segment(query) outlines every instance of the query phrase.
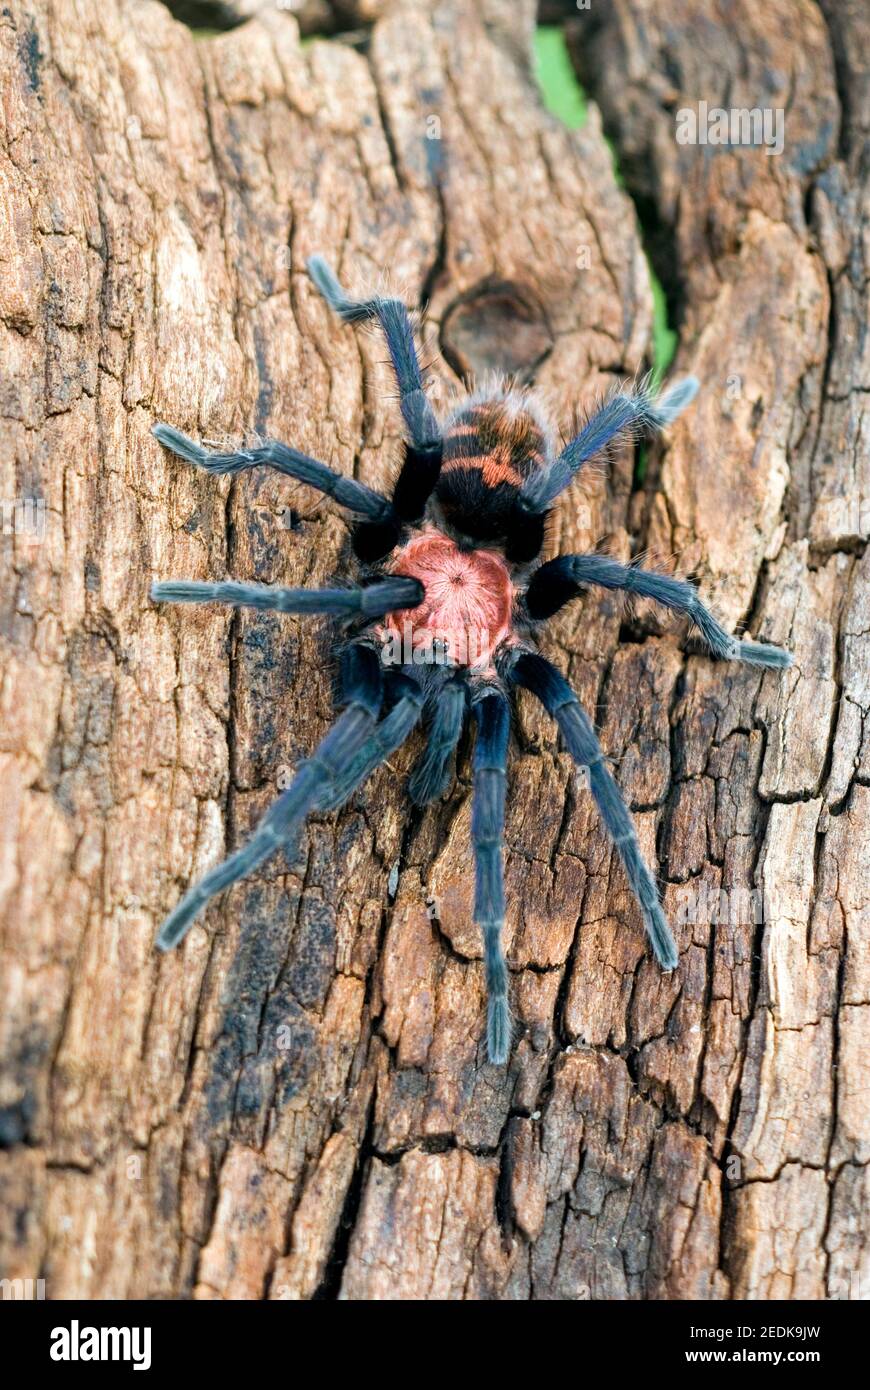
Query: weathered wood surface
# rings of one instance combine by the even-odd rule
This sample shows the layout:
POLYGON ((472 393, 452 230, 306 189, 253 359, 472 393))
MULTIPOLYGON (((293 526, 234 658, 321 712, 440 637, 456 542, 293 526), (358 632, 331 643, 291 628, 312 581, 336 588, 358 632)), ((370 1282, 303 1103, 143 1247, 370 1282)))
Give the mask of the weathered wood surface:
POLYGON ((415 744, 340 814, 313 822, 298 862, 276 861, 213 908, 175 956, 151 951, 156 925, 192 877, 237 842, 326 727, 332 698, 328 642, 305 620, 154 608, 146 595, 153 576, 235 576, 285 584, 328 580, 348 551, 346 526, 321 500, 265 474, 217 483, 166 457, 148 434, 156 418, 209 437, 273 433, 376 485, 387 480, 400 433, 379 342, 332 321, 302 270, 315 249, 362 281, 386 267, 429 309, 435 399, 444 400, 458 369, 505 365, 536 376, 568 426, 572 406, 649 359, 651 295, 632 202, 615 183, 597 109, 573 135, 543 111, 530 73, 531 4, 506 0, 385 3, 362 48, 333 39, 301 48, 294 18, 275 10, 221 37, 198 42, 157 3, 12 0, 0 19, 0 452, 3 498, 43 497, 47 531, 38 545, 18 527, 2 537, 2 1019, 0 1276, 45 1278, 48 1297, 819 1298, 870 1287, 867 1232, 870 897, 870 614, 868 393, 868 22, 861 2, 616 0, 575 21, 575 59, 617 142, 628 184, 659 216, 658 254, 683 305, 681 368, 697 371, 705 389, 635 488, 629 452, 563 502, 553 540, 563 550, 609 538, 615 554, 649 552, 697 570, 723 617, 796 652, 785 680, 686 655, 683 631, 606 598, 583 600, 554 624, 548 647, 594 712, 677 924, 681 969, 663 978, 648 957, 620 869, 546 719, 524 704, 510 784, 507 935, 520 1037, 507 1072, 484 1065, 480 945, 470 919, 468 760, 445 804, 415 815, 401 790, 415 744), (676 145, 674 111, 695 101, 787 108, 783 155, 676 145))

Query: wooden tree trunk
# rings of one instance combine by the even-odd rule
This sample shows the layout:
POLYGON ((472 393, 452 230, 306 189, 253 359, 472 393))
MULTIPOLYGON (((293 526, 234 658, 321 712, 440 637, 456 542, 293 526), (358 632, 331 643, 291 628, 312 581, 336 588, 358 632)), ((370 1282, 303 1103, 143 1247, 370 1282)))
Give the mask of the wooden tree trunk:
POLYGON ((486 1066, 480 941, 471 920, 468 757, 445 803, 415 814, 402 790, 416 741, 338 814, 314 819, 297 855, 276 860, 213 906, 176 955, 154 953, 155 926, 193 878, 240 841, 330 721, 332 666, 325 627, 309 620, 154 607, 147 595, 153 577, 237 577, 282 584, 328 582, 347 556, 346 524, 315 495, 262 472, 218 482, 166 456, 149 434, 160 418, 205 438, 276 435, 377 486, 389 479, 401 432, 380 342, 333 319, 303 272, 306 256, 321 250, 353 284, 389 271, 428 312, 436 401, 467 371, 500 366, 536 380, 568 428, 573 407, 648 363, 653 306, 634 205, 615 179, 597 106, 574 135, 543 111, 532 74, 530 0, 399 0, 358 9, 363 36, 301 44, 295 19, 275 9, 220 37, 197 40, 157 2, 10 0, 0 19, 0 385, 2 484, 2 1080, 0 1084, 0 1277, 45 1278, 47 1297, 390 1298, 825 1298, 868 1287, 866 1068, 870 1062, 870 555, 868 161, 870 24, 862 0, 613 0, 572 22, 573 56, 615 142, 628 186, 658 225, 653 251, 681 317, 679 368, 696 371, 704 389, 637 484, 631 450, 564 498, 551 547, 645 553, 695 569, 724 620, 793 649, 797 663, 784 679, 687 655, 684 631, 591 594, 553 624, 546 644, 594 714, 660 881, 683 957, 670 977, 651 962, 621 870, 548 720, 523 703, 510 783, 507 937, 519 1038, 507 1070, 486 1066), (703 99, 711 105, 785 108, 784 152, 677 144, 674 113, 703 99), (34 535, 19 499, 40 499, 34 535))

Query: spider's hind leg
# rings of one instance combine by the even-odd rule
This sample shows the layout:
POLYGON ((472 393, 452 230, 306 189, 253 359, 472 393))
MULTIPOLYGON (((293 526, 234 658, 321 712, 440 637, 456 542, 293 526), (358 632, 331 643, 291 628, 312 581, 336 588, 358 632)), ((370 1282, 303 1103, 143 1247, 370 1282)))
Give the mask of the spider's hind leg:
POLYGON ((260 465, 268 466, 331 497, 338 503, 381 527, 396 522, 392 506, 387 498, 358 481, 345 477, 321 462, 277 441, 269 441, 256 447, 228 452, 211 451, 192 440, 174 427, 164 423, 156 423, 151 431, 161 444, 184 460, 213 474, 237 474, 260 465))
POLYGON ((402 301, 392 297, 374 296, 366 300, 352 300, 322 256, 316 255, 309 258, 307 268, 313 283, 332 309, 348 322, 360 322, 377 318, 383 331, 398 383, 401 409, 413 449, 424 457, 437 455, 440 466, 441 430, 423 388, 423 375, 417 355, 410 315, 402 301))
POLYGON ((560 493, 568 487, 585 462, 602 453, 615 440, 645 431, 650 432, 662 429, 672 423, 693 400, 700 386, 696 378, 690 376, 670 384, 661 394, 652 388, 649 378, 631 388, 612 393, 592 415, 586 424, 547 468, 536 470, 523 484, 520 501, 523 509, 532 514, 540 512, 551 504, 560 493))
POLYGON ((353 300, 344 290, 331 268, 321 256, 312 256, 306 264, 310 277, 331 308, 347 322, 378 321, 384 334, 399 389, 399 401, 408 436, 403 461, 391 499, 393 514, 391 522, 366 522, 358 528, 354 544, 359 559, 370 560, 381 558, 397 543, 402 524, 416 522, 421 518, 439 477, 443 455, 442 431, 424 389, 424 375, 418 359, 411 319, 406 305, 399 299, 377 295, 365 300, 353 300))

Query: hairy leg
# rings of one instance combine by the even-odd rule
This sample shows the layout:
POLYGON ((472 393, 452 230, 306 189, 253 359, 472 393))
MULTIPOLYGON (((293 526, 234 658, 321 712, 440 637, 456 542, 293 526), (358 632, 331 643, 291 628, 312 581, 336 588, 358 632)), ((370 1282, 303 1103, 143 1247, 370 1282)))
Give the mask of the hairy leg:
POLYGON ((694 586, 686 581, 631 566, 626 566, 605 556, 592 554, 561 556, 541 566, 533 576, 526 594, 528 608, 532 618, 548 618, 590 584, 652 599, 668 608, 686 615, 698 630, 714 657, 725 660, 737 660, 781 670, 791 665, 792 655, 775 645, 742 641, 728 634, 702 602, 694 586))
POLYGON ((347 707, 324 738, 311 758, 302 763, 291 785, 269 808, 248 842, 211 871, 185 895, 160 928, 156 943, 161 950, 169 950, 183 939, 197 915, 214 896, 249 874, 295 834, 310 811, 323 805, 325 796, 331 791, 361 748, 365 747, 375 727, 382 697, 382 676, 378 654, 362 644, 346 648, 342 658, 342 701, 347 707))
POLYGON ((354 790, 404 742, 420 720, 424 701, 424 692, 416 679, 398 671, 387 674, 387 693, 394 702, 388 714, 375 726, 365 741, 335 775, 318 803, 318 809, 333 809, 341 805, 354 790))
POLYGON ((415 579, 398 576, 363 587, 327 590, 291 589, 231 581, 216 583, 180 580, 162 581, 152 585, 151 598, 158 602, 195 603, 217 602, 287 613, 378 617, 390 611, 416 607, 424 597, 423 585, 415 579))
POLYGON ((398 384, 400 407, 408 434, 403 461, 392 495, 392 517, 385 521, 377 520, 359 527, 354 539, 355 551, 362 560, 375 560, 388 553, 397 544, 402 525, 419 520, 438 479, 444 454, 442 432, 424 390, 423 374, 418 360, 410 316, 405 305, 398 299, 380 296, 361 301, 350 298, 325 260, 318 255, 308 260, 308 271, 315 285, 334 311, 346 321, 355 323, 377 318, 384 334, 398 384))
POLYGON ((608 769, 592 725, 567 682, 550 662, 537 653, 525 653, 516 660, 510 672, 511 679, 534 693, 557 722, 567 747, 577 763, 588 769, 590 788, 603 822, 619 853, 631 888, 641 908, 647 932, 657 960, 664 970, 673 970, 679 962, 676 946, 659 901, 655 882, 641 855, 633 823, 620 791, 608 769))
POLYGON ((496 1064, 505 1064, 510 1049, 511 1029, 508 995, 508 973, 502 939, 505 908, 503 873, 503 836, 506 788, 506 771, 510 724, 510 709, 507 699, 500 691, 492 690, 473 702, 477 731, 473 763, 472 837, 475 859, 475 918, 483 932, 488 1005, 487 1038, 489 1061, 496 1064))
POLYGON ((393 508, 388 499, 365 485, 339 474, 325 464, 278 442, 268 442, 262 446, 226 453, 208 451, 171 426, 162 423, 154 425, 152 432, 161 444, 185 460, 214 474, 236 474, 259 465, 266 465, 329 496, 341 505, 374 523, 385 524, 393 520, 393 508))
POLYGON ((316 255, 307 260, 307 268, 313 282, 332 309, 348 322, 362 322, 373 318, 378 320, 384 333, 399 388, 400 405, 413 449, 424 455, 437 455, 440 464, 441 430, 423 389, 423 376, 417 355, 410 317, 406 307, 399 299, 377 296, 364 300, 354 300, 350 298, 323 257, 316 255))
POLYGON ((615 438, 663 428, 674 420, 693 400, 698 390, 698 383, 695 377, 687 377, 673 384, 663 394, 656 396, 645 382, 631 390, 614 393, 600 407, 548 468, 539 470, 530 476, 522 488, 521 501, 525 510, 534 513, 543 511, 572 481, 584 463, 603 451, 615 438))
POLYGON ((409 792, 415 804, 424 805, 443 794, 449 777, 451 760, 462 732, 467 697, 464 682, 457 678, 451 678, 434 694, 431 720, 427 734, 426 747, 409 780, 409 792))

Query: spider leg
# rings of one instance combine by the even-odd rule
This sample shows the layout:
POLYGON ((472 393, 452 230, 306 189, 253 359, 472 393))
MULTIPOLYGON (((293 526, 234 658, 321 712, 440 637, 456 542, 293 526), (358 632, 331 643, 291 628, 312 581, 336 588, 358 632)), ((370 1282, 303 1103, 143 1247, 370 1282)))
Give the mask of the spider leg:
POLYGON ((423 597, 423 587, 417 579, 397 576, 367 586, 342 589, 292 589, 229 581, 215 583, 183 580, 162 581, 152 585, 151 598, 158 602, 195 603, 218 602, 264 610, 274 610, 285 613, 318 614, 377 617, 394 610, 417 607, 423 597))
POLYGON ((350 323, 377 318, 384 333, 398 383, 401 409, 414 451, 426 457, 437 457, 440 468, 441 432, 437 420, 423 389, 423 377, 417 355, 411 321, 407 308, 399 299, 376 296, 366 300, 353 300, 347 294, 323 256, 314 255, 307 262, 308 272, 315 286, 333 310, 350 323))
POLYGON ((673 970, 679 962, 676 945, 660 904, 654 880, 641 855, 631 817, 618 787, 606 765, 602 751, 592 725, 568 683, 551 663, 538 653, 523 653, 515 662, 510 673, 511 680, 535 694, 556 721, 568 748, 577 763, 588 769, 590 788, 603 822, 617 849, 633 892, 641 908, 647 932, 657 960, 664 970, 673 970))
POLYGON ((198 914, 211 898, 250 873, 292 837, 310 811, 320 806, 358 750, 366 744, 376 723, 382 697, 383 679, 378 654, 368 646, 357 644, 345 649, 342 658, 342 701, 347 707, 330 729, 310 759, 302 763, 290 787, 271 805, 248 842, 209 872, 183 898, 161 926, 156 941, 158 948, 167 952, 182 940, 198 914))
POLYGON ((725 660, 738 660, 764 667, 782 669, 791 665, 792 656, 775 645, 742 641, 728 634, 701 600, 694 586, 686 581, 619 563, 605 556, 591 554, 561 556, 541 566, 533 576, 526 594, 528 608, 532 618, 547 618, 582 591, 584 585, 593 584, 606 589, 620 590, 654 600, 668 608, 686 615, 697 629, 715 658, 725 660))
POLYGON ((306 265, 313 282, 332 309, 348 322, 359 322, 374 318, 378 320, 385 337, 398 385, 401 410, 408 434, 402 466, 392 496, 393 520, 385 523, 361 527, 354 544, 360 558, 371 560, 380 558, 396 545, 402 524, 419 521, 440 474, 443 452, 442 432, 424 390, 423 375, 417 355, 412 324, 407 308, 400 299, 377 296, 361 301, 350 299, 331 268, 321 256, 312 256, 306 265))
POLYGON ((388 674, 388 691, 395 702, 387 715, 374 727, 369 736, 335 777, 318 805, 318 809, 334 809, 341 805, 355 789, 398 749, 419 722, 424 701, 424 691, 417 680, 396 670, 388 674))
POLYGON ((657 397, 646 384, 640 384, 632 390, 611 395, 570 442, 548 468, 535 471, 524 483, 519 497, 522 508, 531 513, 541 512, 568 486, 584 463, 603 450, 619 435, 663 428, 674 420, 694 399, 700 383, 692 376, 680 380, 657 397))
POLYGON ((434 696, 432 716, 424 752, 411 774, 408 786, 412 801, 418 805, 423 805, 439 797, 445 789, 449 775, 451 759, 460 738, 464 721, 466 701, 465 684, 459 678, 450 678, 437 691, 434 696))
POLYGON ((505 905, 503 873, 503 836, 505 809, 506 773, 510 725, 510 707, 502 691, 491 690, 473 702, 477 729, 473 765, 472 837, 475 859, 475 918, 483 933, 488 1004, 487 1041, 489 1061, 500 1065, 506 1062, 510 1046, 511 1028, 508 998, 508 973, 502 940, 505 905))
POLYGON ((394 521, 393 508, 388 499, 369 487, 339 474, 325 464, 279 442, 271 441, 255 448, 226 453, 210 452, 173 427, 162 423, 153 425, 152 432, 159 442, 183 459, 214 474, 236 474, 259 465, 266 465, 329 496, 341 505, 372 522, 383 524, 394 521))

